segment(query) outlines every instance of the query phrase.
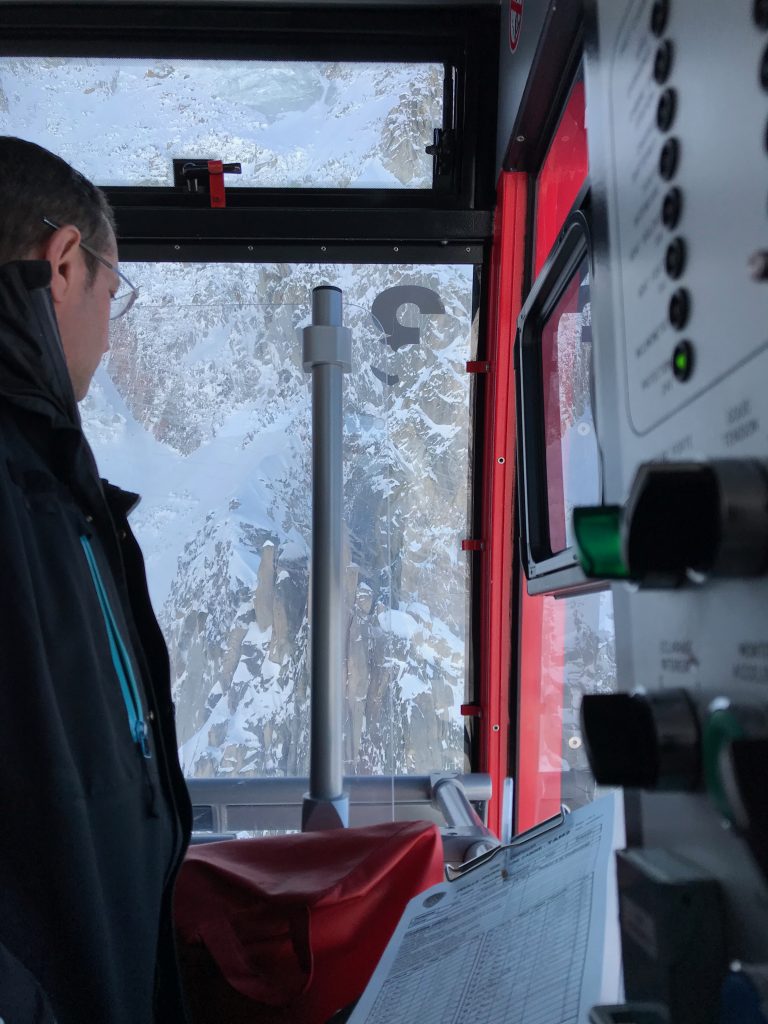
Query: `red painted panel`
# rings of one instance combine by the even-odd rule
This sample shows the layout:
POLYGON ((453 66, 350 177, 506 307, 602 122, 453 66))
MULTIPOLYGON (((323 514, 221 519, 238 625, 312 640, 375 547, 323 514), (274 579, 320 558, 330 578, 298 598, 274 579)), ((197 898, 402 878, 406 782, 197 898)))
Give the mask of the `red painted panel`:
POLYGON ((567 104, 537 179, 535 247, 535 260, 534 273, 538 274, 546 260, 588 172, 587 143, 585 120, 585 97, 583 80, 578 80, 574 85, 567 104))
POLYGON ((565 617, 566 603, 548 596, 528 596, 523 582, 521 633, 519 708, 519 733, 516 831, 522 831, 558 813, 561 802, 561 791, 565 617))
POLYGON ((521 306, 526 222, 527 182, 525 173, 504 172, 499 179, 489 293, 488 372, 485 432, 483 513, 485 548, 481 556, 482 575, 480 697, 482 715, 479 720, 480 768, 493 778, 493 796, 489 809, 489 827, 498 834, 500 829, 502 783, 508 772, 509 731, 510 727, 509 688, 512 665, 511 621, 514 518, 515 418, 513 350, 516 322, 521 306))

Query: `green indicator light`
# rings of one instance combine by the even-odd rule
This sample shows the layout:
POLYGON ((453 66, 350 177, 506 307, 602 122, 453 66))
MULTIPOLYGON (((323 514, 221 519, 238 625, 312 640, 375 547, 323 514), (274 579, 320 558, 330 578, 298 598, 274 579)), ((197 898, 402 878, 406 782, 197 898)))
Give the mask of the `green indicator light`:
POLYGON ((574 509, 574 527, 581 566, 587 576, 594 578, 607 578, 626 579, 630 575, 624 561, 621 548, 621 514, 622 510, 620 506, 599 506, 574 509))
POLYGON ((683 340, 676 345, 672 357, 671 364, 674 377, 681 383, 687 381, 692 375, 694 367, 694 349, 692 343, 688 340, 683 340))

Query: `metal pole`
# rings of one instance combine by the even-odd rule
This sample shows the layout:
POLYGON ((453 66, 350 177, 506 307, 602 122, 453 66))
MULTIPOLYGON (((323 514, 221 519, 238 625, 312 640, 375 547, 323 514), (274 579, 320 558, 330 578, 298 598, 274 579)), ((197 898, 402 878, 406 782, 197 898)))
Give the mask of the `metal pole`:
POLYGON ((302 829, 306 831, 348 826, 349 801, 343 790, 343 626, 342 501, 343 478, 342 427, 343 373, 351 371, 351 330, 342 326, 342 292, 335 287, 321 286, 313 290, 313 324, 303 330, 303 370, 312 373, 313 449, 311 590, 310 597, 310 669, 311 721, 309 793, 303 798, 302 829))

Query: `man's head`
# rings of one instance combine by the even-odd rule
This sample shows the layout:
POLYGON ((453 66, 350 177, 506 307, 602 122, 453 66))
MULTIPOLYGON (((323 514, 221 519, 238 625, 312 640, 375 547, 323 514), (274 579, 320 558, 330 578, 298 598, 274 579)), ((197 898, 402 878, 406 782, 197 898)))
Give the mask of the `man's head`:
POLYGON ((47 259, 52 269, 51 292, 65 357, 77 401, 85 396, 100 359, 107 350, 110 300, 121 285, 116 270, 106 266, 81 246, 81 242, 116 268, 117 256, 113 214, 103 193, 62 159, 35 144, 11 137, 0 137, 0 264, 21 259, 47 259), (58 228, 47 226, 46 219, 58 228))

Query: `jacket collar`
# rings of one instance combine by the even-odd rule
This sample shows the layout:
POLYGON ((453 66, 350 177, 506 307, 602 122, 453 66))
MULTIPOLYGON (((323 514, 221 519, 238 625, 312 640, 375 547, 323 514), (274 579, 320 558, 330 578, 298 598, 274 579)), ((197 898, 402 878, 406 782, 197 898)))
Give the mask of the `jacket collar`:
POLYGON ((48 261, 15 261, 0 267, 0 395, 13 403, 50 418, 55 426, 80 428, 80 418, 65 359, 50 292, 51 270, 48 261))

